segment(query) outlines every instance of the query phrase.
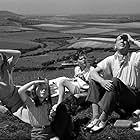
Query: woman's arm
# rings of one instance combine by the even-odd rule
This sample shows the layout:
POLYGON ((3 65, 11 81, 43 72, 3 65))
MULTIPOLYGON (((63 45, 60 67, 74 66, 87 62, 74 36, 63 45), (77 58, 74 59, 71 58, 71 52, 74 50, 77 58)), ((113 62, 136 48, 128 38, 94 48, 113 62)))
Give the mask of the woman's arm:
POLYGON ((45 81, 43 80, 35 80, 37 81, 32 81, 24 85, 19 88, 18 92, 20 96, 23 101, 24 102, 25 102, 28 96, 26 93, 26 92, 30 87, 39 83, 45 83, 45 81))
POLYGON ((7 56, 8 57, 9 57, 8 61, 10 65, 11 64, 14 66, 17 62, 21 54, 22 53, 18 50, 4 49, 0 49, 0 53, 1 53, 7 56))

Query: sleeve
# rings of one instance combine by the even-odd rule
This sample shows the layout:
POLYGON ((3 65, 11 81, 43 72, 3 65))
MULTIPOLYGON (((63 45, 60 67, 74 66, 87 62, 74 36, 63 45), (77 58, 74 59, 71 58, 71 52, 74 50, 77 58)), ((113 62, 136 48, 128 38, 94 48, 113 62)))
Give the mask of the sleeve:
POLYGON ((33 100, 29 97, 28 96, 25 102, 25 103, 28 107, 29 109, 32 105, 33 106, 34 103, 33 100))
POLYGON ((135 64, 135 68, 136 66, 140 71, 140 51, 136 52, 133 54, 133 55, 135 59, 133 60, 135 64))
POLYGON ((108 57, 106 58, 97 64, 97 67, 100 67, 103 71, 108 68, 108 67, 111 62, 110 63, 111 57, 108 57))
POLYGON ((111 66, 113 58, 112 57, 114 56, 110 56, 106 58, 97 64, 97 68, 98 66, 102 71, 102 73, 101 73, 105 79, 111 79, 113 77, 112 72, 112 67, 111 66))

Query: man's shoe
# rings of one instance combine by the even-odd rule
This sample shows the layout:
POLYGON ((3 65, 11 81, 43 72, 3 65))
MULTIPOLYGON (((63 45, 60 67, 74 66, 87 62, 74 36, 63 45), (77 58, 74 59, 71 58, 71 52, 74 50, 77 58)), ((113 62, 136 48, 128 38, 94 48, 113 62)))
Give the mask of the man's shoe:
POLYGON ((49 139, 52 140, 61 140, 56 136, 52 138, 49 139))
POLYGON ((97 125, 95 125, 90 129, 90 133, 93 133, 98 131, 102 129, 106 126, 107 122, 107 121, 104 122, 100 120, 95 124, 97 125))
POLYGON ((88 125, 83 129, 86 130, 90 130, 93 126, 94 128, 94 124, 95 126, 99 120, 98 118, 94 118, 94 119, 90 121, 88 125))

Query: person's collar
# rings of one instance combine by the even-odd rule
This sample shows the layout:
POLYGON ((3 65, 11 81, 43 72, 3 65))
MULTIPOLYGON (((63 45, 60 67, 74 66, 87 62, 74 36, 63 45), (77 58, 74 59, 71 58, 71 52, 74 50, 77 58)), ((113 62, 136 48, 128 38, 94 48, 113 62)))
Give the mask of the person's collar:
POLYGON ((49 102, 49 98, 46 98, 40 103, 45 104, 49 102))
POLYGON ((120 65, 121 66, 127 63, 129 58, 130 58, 130 53, 127 53, 127 55, 123 55, 117 52, 116 52, 114 56, 116 60, 117 59, 119 61, 120 65))
POLYGON ((130 55, 129 51, 126 56, 125 54, 125 56, 121 54, 118 52, 117 51, 114 55, 115 59, 125 57, 129 57, 130 55))

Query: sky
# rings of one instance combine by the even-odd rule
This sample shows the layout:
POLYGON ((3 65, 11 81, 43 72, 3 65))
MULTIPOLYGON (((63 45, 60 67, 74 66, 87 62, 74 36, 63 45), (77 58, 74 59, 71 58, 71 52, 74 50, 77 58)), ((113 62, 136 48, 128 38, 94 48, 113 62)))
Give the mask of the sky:
POLYGON ((2 10, 10 11, 19 14, 23 14, 28 15, 26 14, 51 15, 61 15, 80 14, 131 14, 140 13, 140 0, 0 0, 0 11, 2 10))

